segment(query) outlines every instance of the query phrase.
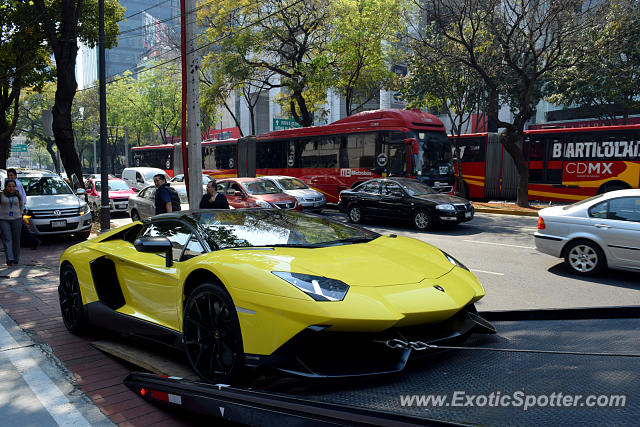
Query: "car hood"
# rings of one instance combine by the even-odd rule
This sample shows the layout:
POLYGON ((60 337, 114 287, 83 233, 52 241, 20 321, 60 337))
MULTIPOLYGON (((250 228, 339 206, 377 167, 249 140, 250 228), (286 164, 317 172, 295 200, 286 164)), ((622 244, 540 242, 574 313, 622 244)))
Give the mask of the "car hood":
POLYGON ((340 245, 314 249, 278 247, 272 252, 261 249, 252 250, 248 248, 241 251, 232 250, 234 262, 251 264, 267 271, 285 271, 316 275, 340 280, 351 286, 378 287, 417 283, 425 279, 439 278, 452 270, 454 266, 446 259, 440 250, 424 242, 412 238, 382 236, 368 243, 340 245))
MULTIPOLYGON (((136 194, 133 190, 122 190, 120 191, 109 191, 109 198, 120 198, 129 197, 136 194)), ((96 193, 99 198, 101 196, 101 192, 97 191, 96 193)))
POLYGON ((440 204, 452 203, 459 204, 465 204, 469 201, 460 197, 447 194, 424 194, 426 195, 411 196, 415 199, 429 201, 434 202, 440 204))
POLYGON ((316 190, 308 189, 299 189, 295 190, 284 190, 285 193, 295 197, 317 197, 321 196, 321 193, 317 192, 316 190))
POLYGON ((82 202, 76 195, 70 194, 62 194, 58 195, 34 196, 27 196, 27 209, 48 209, 69 208, 80 207, 82 202))
POLYGON ((288 201, 296 201, 296 199, 292 196, 285 193, 278 193, 274 194, 254 195, 251 196, 259 200, 263 200, 271 202, 288 201))

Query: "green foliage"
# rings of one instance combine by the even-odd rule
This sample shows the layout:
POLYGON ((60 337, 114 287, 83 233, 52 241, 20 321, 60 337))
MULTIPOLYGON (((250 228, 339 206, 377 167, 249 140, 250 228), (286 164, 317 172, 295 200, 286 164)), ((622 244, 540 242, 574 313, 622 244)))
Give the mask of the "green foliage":
POLYGON ((181 114, 181 84, 179 67, 177 63, 170 63, 159 66, 153 62, 149 66, 150 70, 139 74, 137 85, 139 96, 135 102, 140 104, 136 112, 131 110, 130 120, 136 120, 144 115, 148 122, 142 127, 149 128, 153 127, 158 132, 162 143, 167 143, 167 138, 180 136, 181 114))
POLYGON ((599 16, 595 24, 583 33, 585 49, 573 49, 566 52, 565 60, 573 65, 566 69, 559 70, 553 74, 553 95, 546 99, 557 104, 589 106, 598 108, 601 118, 615 118, 615 110, 608 107, 615 105, 627 111, 640 108, 640 4, 634 0, 612 0, 602 4, 593 12, 599 16))

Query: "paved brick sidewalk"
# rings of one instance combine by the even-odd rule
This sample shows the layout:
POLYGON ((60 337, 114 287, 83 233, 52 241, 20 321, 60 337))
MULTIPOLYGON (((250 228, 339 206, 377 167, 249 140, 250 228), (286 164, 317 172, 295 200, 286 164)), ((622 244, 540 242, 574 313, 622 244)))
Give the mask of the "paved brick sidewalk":
MULTIPOLYGON (((63 238, 44 242, 36 252, 24 247, 21 254, 21 264, 11 268, 0 266, 0 305, 4 310, 36 343, 43 344, 55 362, 68 371, 74 380, 76 387, 90 397, 97 407, 113 422, 121 426, 145 426, 149 425, 178 426, 195 425, 184 421, 185 416, 175 412, 170 412, 146 402, 121 383, 131 371, 128 367, 112 359, 93 347, 90 343, 96 338, 91 335, 80 337, 70 334, 64 326, 60 314, 57 291, 58 279, 58 260, 63 250, 77 242, 69 238, 63 238)), ((4 260, 4 254, 0 254, 0 259, 4 260)))

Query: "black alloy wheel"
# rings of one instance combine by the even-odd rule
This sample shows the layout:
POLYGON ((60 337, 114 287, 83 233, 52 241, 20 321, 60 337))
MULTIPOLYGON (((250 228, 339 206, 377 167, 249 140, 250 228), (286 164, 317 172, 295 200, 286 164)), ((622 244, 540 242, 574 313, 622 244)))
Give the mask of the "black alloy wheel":
POLYGON ((72 333, 77 334, 81 334, 86 328, 88 321, 87 315, 83 304, 77 276, 75 270, 71 265, 67 264, 62 269, 60 276, 60 283, 58 287, 58 292, 62 318, 66 328, 72 333))
POLYGON ((244 352, 240 327, 234 303, 226 291, 220 287, 210 283, 206 283, 195 289, 188 298, 185 307, 183 321, 183 338, 188 359, 194 371, 203 379, 209 381, 230 381, 237 377, 241 371, 244 363, 244 352))
POLYGON ((414 213, 413 218, 413 223, 416 228, 421 231, 430 230, 433 226, 433 221, 428 211, 424 210, 419 210, 414 213))
POLYGON ((136 209, 132 209, 131 214, 131 218, 133 222, 141 220, 138 212, 136 209))
POLYGON ((350 221, 354 223, 358 224, 362 222, 362 211, 359 205, 354 204, 348 207, 348 216, 350 221))

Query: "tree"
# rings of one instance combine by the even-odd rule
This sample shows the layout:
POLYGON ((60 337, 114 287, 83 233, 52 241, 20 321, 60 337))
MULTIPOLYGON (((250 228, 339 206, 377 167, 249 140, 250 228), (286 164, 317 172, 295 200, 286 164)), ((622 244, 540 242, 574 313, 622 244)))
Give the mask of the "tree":
POLYGON ((20 104, 19 118, 17 122, 16 131, 26 136, 27 140, 35 143, 37 147, 44 147, 51 157, 52 163, 55 169, 56 173, 60 173, 60 167, 57 154, 54 148, 55 144, 54 138, 44 129, 43 122, 43 113, 49 111, 53 105, 55 93, 55 85, 52 83, 47 83, 40 92, 33 90, 26 90, 21 97, 20 104))
POLYGON ((137 115, 145 115, 158 132, 163 144, 169 143, 169 138, 179 135, 181 122, 181 87, 178 64, 172 62, 167 64, 151 63, 148 71, 139 74, 138 86, 141 100, 141 107, 137 115))
POLYGON ((408 75, 402 82, 401 92, 409 108, 428 108, 447 112, 451 125, 450 131, 454 138, 454 147, 458 173, 458 190, 463 197, 467 197, 467 189, 462 183, 462 174, 459 144, 459 137, 466 126, 472 118, 472 113, 476 112, 483 103, 486 95, 482 81, 474 69, 464 64, 441 57, 440 52, 450 51, 459 47, 446 39, 439 37, 438 33, 429 25, 421 38, 430 37, 428 44, 432 46, 439 46, 438 50, 422 49, 420 39, 416 40, 417 45, 411 50, 415 54, 409 59, 410 67, 408 75))
MULTIPOLYGON (((513 159, 518 172, 517 205, 528 206, 528 166, 519 144, 523 137, 525 125, 534 113, 534 108, 545 93, 545 83, 552 73, 575 65, 563 54, 568 49, 580 49, 584 47, 580 34, 591 26, 591 5, 570 1, 534 0, 429 0, 418 4, 426 18, 433 22, 439 34, 460 48, 449 52, 442 52, 444 58, 463 64, 475 70, 481 78, 488 92, 488 117, 504 129, 499 136, 500 143, 513 159), (499 98, 505 101, 512 111, 512 121, 502 120, 498 115, 499 98), (494 55, 488 55, 487 45, 499 47, 490 50, 494 55), (497 60, 486 61, 494 56, 497 60)), ((433 48, 426 39, 423 47, 433 48)))
POLYGON ((99 138, 99 96, 97 87, 90 87, 78 92, 74 98, 72 113, 72 117, 75 146, 83 168, 89 168, 92 170, 98 170, 94 168, 98 151, 96 145, 99 138), (94 146, 96 148, 94 157, 94 146), (86 155, 87 151, 91 153, 86 155))
POLYGON ((396 76, 390 66, 394 53, 392 47, 399 41, 396 35, 403 31, 403 22, 401 10, 402 0, 341 0, 334 3, 337 17, 335 25, 337 31, 329 45, 329 50, 332 54, 333 78, 332 86, 345 98, 346 114, 350 115, 361 108, 378 94, 381 89, 393 87, 396 76))
POLYGON ((9 153, 12 135, 16 127, 19 117, 19 102, 22 89, 31 86, 39 89, 46 82, 52 80, 52 72, 51 63, 44 40, 44 34, 36 24, 38 15, 36 10, 27 2, 15 0, 4 0, 0 6, 0 168, 6 168, 6 163, 9 153))
POLYGON ((324 103, 332 72, 329 62, 327 46, 332 32, 331 24, 334 20, 335 9, 329 0, 267 0, 260 2, 229 0, 214 0, 203 4, 199 12, 200 22, 207 27, 205 33, 213 50, 226 53, 226 57, 260 71, 260 75, 266 77, 270 71, 274 76, 273 87, 283 87, 283 93, 275 100, 281 103, 284 113, 289 114, 302 126, 313 125, 313 113, 324 103))
POLYGON ((584 33, 584 43, 590 49, 573 49, 565 52, 566 62, 575 62, 574 66, 567 69, 559 70, 553 74, 554 94, 547 99, 557 104, 588 106, 596 108, 601 119, 610 120, 612 124, 616 124, 616 116, 622 115, 623 123, 627 123, 629 112, 640 108, 640 4, 635 0, 611 0, 595 8, 594 13, 600 16, 584 33))
MULTIPOLYGON (((64 166, 69 176, 75 174, 82 186, 82 170, 79 158, 75 148, 72 122, 71 118, 73 102, 77 87, 75 75, 76 59, 79 41, 93 47, 98 41, 98 0, 32 0, 40 14, 40 21, 44 29, 49 46, 53 52, 56 64, 56 87, 55 102, 53 108, 53 131, 58 149, 64 166)), ((117 0, 105 0, 105 31, 107 48, 115 45, 118 32, 118 21, 122 19, 124 11, 117 0)))

